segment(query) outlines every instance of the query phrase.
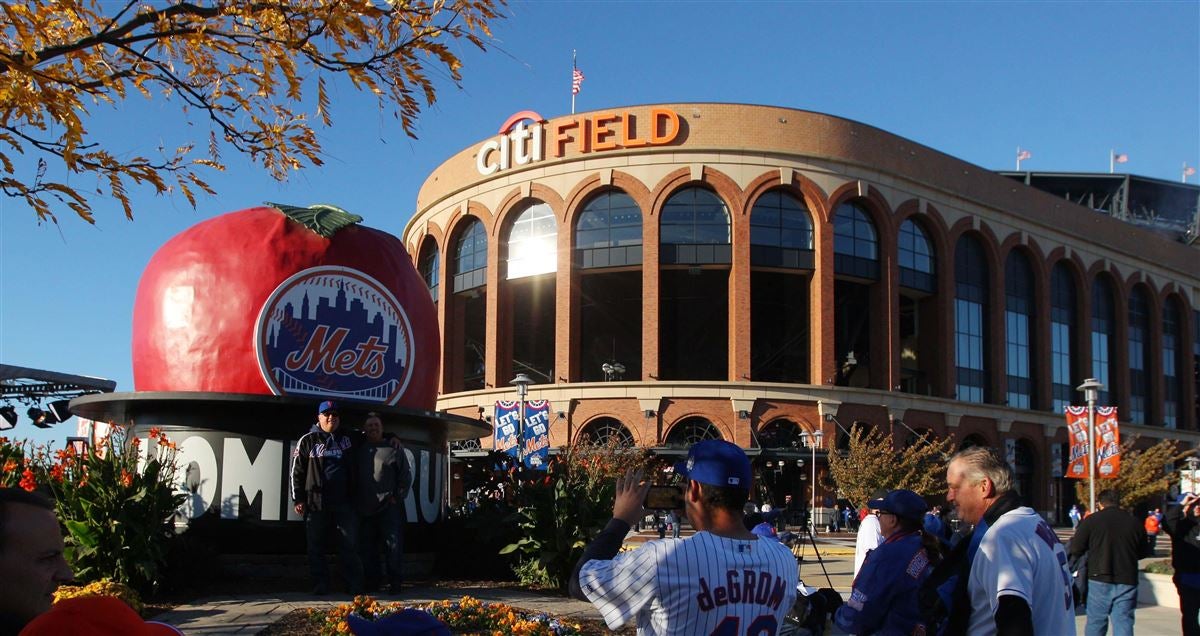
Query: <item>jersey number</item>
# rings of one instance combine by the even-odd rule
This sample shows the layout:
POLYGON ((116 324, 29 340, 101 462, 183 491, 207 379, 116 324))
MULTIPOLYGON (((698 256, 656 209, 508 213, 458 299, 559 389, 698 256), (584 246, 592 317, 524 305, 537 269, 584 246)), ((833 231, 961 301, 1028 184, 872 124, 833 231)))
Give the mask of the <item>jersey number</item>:
MULTIPOLYGON (((747 627, 744 633, 745 636, 775 636, 778 626, 777 620, 774 615, 761 615, 753 620, 747 627)), ((709 636, 742 636, 740 629, 740 617, 733 616, 725 618, 709 636)))

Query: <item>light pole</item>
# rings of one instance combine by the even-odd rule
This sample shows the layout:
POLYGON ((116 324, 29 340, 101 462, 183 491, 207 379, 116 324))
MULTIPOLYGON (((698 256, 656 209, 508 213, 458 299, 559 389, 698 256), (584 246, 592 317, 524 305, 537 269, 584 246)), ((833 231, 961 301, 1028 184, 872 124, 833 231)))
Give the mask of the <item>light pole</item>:
POLYGON ((1095 419, 1096 403, 1099 391, 1105 386, 1096 378, 1087 378, 1082 384, 1078 386, 1077 390, 1084 392, 1088 413, 1088 455, 1087 459, 1089 488, 1089 503, 1088 514, 1095 513, 1095 474, 1096 470, 1095 463, 1096 458, 1095 431, 1095 419))
POLYGON ((518 373, 515 378, 510 381, 510 384, 517 387, 520 400, 519 407, 519 420, 517 442, 517 458, 520 469, 524 470, 524 426, 526 415, 526 398, 528 390, 528 386, 533 383, 532 379, 524 373, 518 373))
POLYGON ((802 443, 811 449, 811 462, 812 478, 810 484, 811 489, 809 515, 810 530, 814 535, 816 530, 815 519, 816 470, 815 454, 817 449, 821 444, 823 436, 822 431, 818 429, 814 433, 801 432, 802 443))

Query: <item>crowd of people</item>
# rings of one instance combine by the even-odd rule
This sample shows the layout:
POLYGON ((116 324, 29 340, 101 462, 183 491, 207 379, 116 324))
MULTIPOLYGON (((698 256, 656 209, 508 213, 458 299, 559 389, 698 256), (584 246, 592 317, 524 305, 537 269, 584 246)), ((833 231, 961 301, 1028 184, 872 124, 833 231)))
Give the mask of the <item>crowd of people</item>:
MULTIPOLYGON (((747 514, 753 477, 750 461, 741 447, 718 439, 695 443, 674 472, 681 477, 682 510, 670 511, 674 538, 648 542, 635 550, 621 551, 628 533, 646 514, 644 499, 652 484, 641 471, 628 472, 617 481, 612 519, 587 546, 567 583, 572 596, 592 603, 612 630, 634 622, 639 634, 788 633, 820 634, 828 619, 847 634, 1074 635, 1076 606, 1086 605, 1086 634, 1133 634, 1138 560, 1152 550, 1151 535, 1169 535, 1185 636, 1200 636, 1200 496, 1183 493, 1160 519, 1154 510, 1143 520, 1122 508, 1118 491, 1100 492, 1096 513, 1081 516, 1069 545, 1064 545, 1043 518, 1016 496, 1012 469, 996 449, 973 446, 951 457, 945 475, 947 512, 953 506, 964 528, 952 532, 943 511, 912 490, 878 491, 867 503, 858 530, 854 581, 847 599, 831 588, 810 588, 801 583, 794 554, 781 540, 768 507, 747 514), (685 517, 696 532, 684 538, 674 535, 685 517)), ((412 479, 400 440, 384 435, 380 415, 369 413, 360 432, 343 430, 336 402, 321 402, 316 425, 298 441, 291 469, 291 492, 296 512, 304 516, 315 594, 328 593, 330 580, 325 560, 326 540, 336 532, 341 570, 352 594, 383 583, 394 593, 399 585, 404 500, 412 479)), ((104 621, 89 633, 178 634, 174 627, 146 621, 106 601, 76 599, 52 605, 55 590, 74 576, 64 557, 64 542, 51 502, 33 493, 0 488, 0 581, 19 581, 0 596, 0 634, 53 634, 82 621, 104 621)))

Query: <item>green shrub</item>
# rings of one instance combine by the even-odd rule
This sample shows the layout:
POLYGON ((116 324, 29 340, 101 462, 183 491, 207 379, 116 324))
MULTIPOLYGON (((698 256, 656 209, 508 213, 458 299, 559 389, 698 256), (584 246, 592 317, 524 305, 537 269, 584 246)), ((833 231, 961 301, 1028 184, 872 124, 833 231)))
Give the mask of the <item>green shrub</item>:
POLYGON ((616 478, 628 469, 649 468, 653 459, 644 450, 621 447, 615 442, 605 445, 577 445, 563 448, 548 464, 546 471, 511 471, 518 510, 507 520, 518 528, 520 539, 501 550, 501 554, 519 553, 521 557, 516 573, 519 581, 528 585, 554 587, 565 591, 573 567, 588 543, 611 518, 616 478))
POLYGON ((1145 573, 1172 575, 1174 574, 1174 570, 1169 559, 1164 559, 1148 562, 1144 568, 1145 573))

